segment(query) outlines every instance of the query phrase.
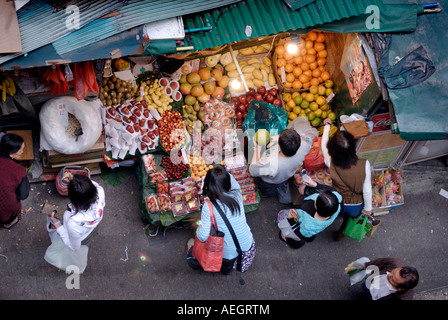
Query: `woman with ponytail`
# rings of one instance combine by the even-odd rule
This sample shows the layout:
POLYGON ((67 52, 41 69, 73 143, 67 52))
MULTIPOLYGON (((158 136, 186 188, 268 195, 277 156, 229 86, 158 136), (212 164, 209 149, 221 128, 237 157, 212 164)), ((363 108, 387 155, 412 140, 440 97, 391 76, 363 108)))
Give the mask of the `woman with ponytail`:
MULTIPOLYGON (((218 211, 218 206, 226 216, 236 235, 242 251, 247 251, 254 246, 254 240, 249 226, 246 221, 242 197, 242 192, 239 184, 232 175, 227 172, 224 167, 218 166, 208 171, 204 181, 203 190, 203 194, 212 204, 218 226, 218 230, 224 232, 224 244, 223 261, 221 269, 221 273, 226 274, 232 273, 238 253, 230 232, 218 211)), ((209 236, 211 224, 209 206, 203 204, 201 214, 201 223, 196 232, 198 240, 205 242, 209 236)), ((187 246, 187 263, 194 269, 201 269, 199 262, 192 256, 194 239, 189 239, 187 246)))
POLYGON ((55 217, 55 211, 48 219, 48 228, 52 244, 47 250, 45 256, 45 260, 50 263, 63 270, 70 265, 78 266, 82 274, 87 264, 87 255, 88 249, 93 233, 97 231, 98 226, 103 217, 103 212, 105 204, 105 194, 103 189, 98 183, 83 175, 78 174, 72 175, 69 173, 68 177, 69 183, 68 190, 68 194, 70 201, 63 216, 63 224, 59 219, 55 217))

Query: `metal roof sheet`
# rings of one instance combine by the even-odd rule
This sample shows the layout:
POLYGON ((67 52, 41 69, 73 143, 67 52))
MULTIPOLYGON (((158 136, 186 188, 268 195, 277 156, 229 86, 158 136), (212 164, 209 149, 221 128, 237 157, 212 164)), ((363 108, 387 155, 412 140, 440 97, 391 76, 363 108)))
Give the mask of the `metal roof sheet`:
POLYGON ((121 8, 118 15, 105 19, 100 19, 93 21, 84 27, 63 37, 58 40, 53 42, 56 52, 61 55, 106 38, 110 36, 132 28, 141 25, 174 17, 196 13, 235 3, 242 0, 129 0, 126 5, 121 8))
MULTIPOLYGON (((74 29, 67 28, 66 21, 71 16, 71 12, 66 13, 66 10, 60 10, 55 12, 52 6, 45 1, 39 0, 32 0, 20 9, 17 13, 22 46, 22 53, 9 54, 0 56, 0 64, 48 44, 74 31, 74 29)), ((76 2, 79 12, 79 24, 81 28, 89 22, 123 6, 123 2, 119 0, 100 0, 96 1, 86 0, 81 0, 76 2)))
POLYGON ((246 0, 218 9, 211 10, 199 14, 184 16, 184 22, 185 28, 195 28, 207 26, 212 26, 211 31, 191 35, 189 45, 194 46, 195 50, 202 50, 225 44, 243 41, 249 39, 302 29, 366 13, 366 8, 370 5, 377 5, 380 9, 382 5, 382 0, 317 0, 297 10, 293 10, 282 0, 246 0), (250 35, 245 34, 246 26, 251 26, 252 31, 250 35))

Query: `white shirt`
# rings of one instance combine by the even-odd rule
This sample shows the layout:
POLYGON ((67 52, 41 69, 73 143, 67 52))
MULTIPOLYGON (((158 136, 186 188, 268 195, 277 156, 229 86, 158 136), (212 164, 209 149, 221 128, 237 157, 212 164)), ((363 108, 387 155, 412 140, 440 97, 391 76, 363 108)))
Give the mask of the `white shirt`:
POLYGON ((388 272, 385 274, 379 275, 373 278, 370 288, 370 293, 372 297, 372 300, 377 300, 389 295, 397 291, 393 287, 387 279, 387 275, 390 273, 388 272))
MULTIPOLYGON (((363 185, 363 191, 364 211, 372 211, 372 190, 371 175, 371 171, 370 162, 366 159, 365 170, 365 179, 363 185)), ((325 125, 324 130, 322 135, 321 148, 324 159, 325 165, 330 169, 331 162, 331 158, 328 152, 327 145, 329 140, 329 136, 330 126, 325 125)))
POLYGON ((90 234, 103 218, 103 211, 105 204, 105 195, 104 190, 97 182, 93 181, 92 182, 97 189, 98 195, 97 201, 89 207, 89 209, 74 213, 75 209, 71 203, 68 205, 72 211, 65 211, 63 219, 63 225, 56 229, 61 238, 67 247, 74 251, 78 250, 81 246, 81 242, 90 234))

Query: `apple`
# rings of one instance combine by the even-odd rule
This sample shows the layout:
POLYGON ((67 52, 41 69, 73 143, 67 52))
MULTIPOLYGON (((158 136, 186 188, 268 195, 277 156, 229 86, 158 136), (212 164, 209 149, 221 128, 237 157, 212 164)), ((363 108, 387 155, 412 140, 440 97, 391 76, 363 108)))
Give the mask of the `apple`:
POLYGON ((303 184, 303 180, 300 174, 296 174, 298 175, 295 175, 295 184, 297 185, 301 185, 303 184))
POLYGON ((237 100, 233 102, 235 108, 236 108, 240 106, 241 102, 237 99, 237 100))
POLYGON ((247 96, 253 96, 257 93, 256 92, 254 88, 249 88, 248 93, 247 91, 247 96))
POLYGON ((270 94, 267 94, 265 98, 268 103, 272 103, 274 99, 274 96, 270 94))
POLYGON ((275 98, 272 103, 273 104, 278 106, 282 106, 282 103, 280 99, 276 98, 275 98))
POLYGON ((239 112, 244 113, 246 110, 246 108, 244 104, 240 104, 242 105, 238 106, 238 110, 239 112))
POLYGON ((259 93, 258 93, 254 95, 254 99, 259 101, 263 101, 263 96, 259 93))
POLYGON ((247 104, 250 105, 251 101, 255 98, 252 96, 248 96, 247 99, 247 104))
POLYGON ((277 96, 278 92, 279 91, 275 88, 271 88, 269 91, 271 92, 269 93, 275 97, 277 96))
POLYGON ((236 112, 236 115, 235 115, 238 120, 241 120, 243 116, 243 113, 240 111, 236 112))
POLYGON ((266 91, 266 87, 265 86, 261 86, 257 88, 257 92, 262 95, 264 95, 266 91))
POLYGON ((242 95, 240 96, 239 97, 239 101, 243 104, 247 102, 247 98, 246 95, 242 95))

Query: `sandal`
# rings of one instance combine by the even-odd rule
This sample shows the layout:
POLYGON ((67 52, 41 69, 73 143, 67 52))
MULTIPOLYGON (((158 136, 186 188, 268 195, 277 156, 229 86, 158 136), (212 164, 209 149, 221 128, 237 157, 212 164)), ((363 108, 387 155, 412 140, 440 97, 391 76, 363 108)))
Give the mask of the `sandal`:
POLYGON ((16 225, 19 221, 20 220, 18 216, 16 216, 16 217, 12 222, 8 224, 4 224, 3 227, 7 229, 10 229, 16 225))

